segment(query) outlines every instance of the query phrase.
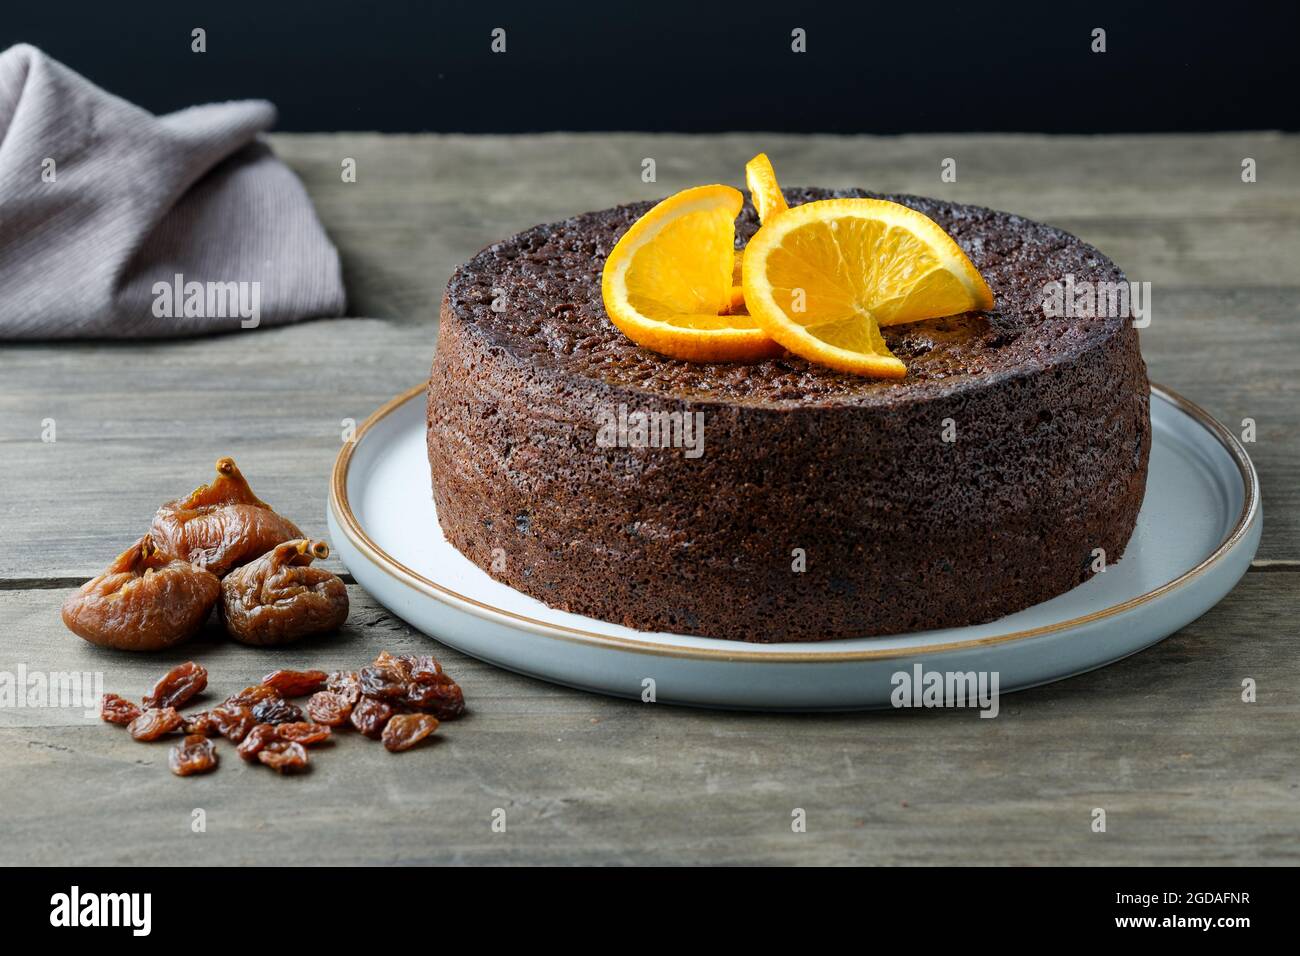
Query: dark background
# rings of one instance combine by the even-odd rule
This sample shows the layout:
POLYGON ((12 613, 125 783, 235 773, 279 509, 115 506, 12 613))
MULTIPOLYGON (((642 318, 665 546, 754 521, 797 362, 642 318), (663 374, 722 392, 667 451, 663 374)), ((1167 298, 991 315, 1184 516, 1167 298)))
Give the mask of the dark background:
POLYGON ((1234 2, 1211 7, 1188 3, 966 3, 947 5, 901 0, 844 4, 755 1, 735 4, 650 0, 597 4, 330 0, 204 3, 8 0, 0 17, 0 42, 30 42, 110 90, 158 113, 213 100, 264 96, 280 107, 279 129, 503 132, 549 130, 755 130, 853 132, 998 131, 1095 132, 1262 129, 1296 130, 1298 2, 1234 2), (790 53, 790 30, 798 25, 808 33, 808 53, 790 53), (489 52, 490 31, 499 25, 507 30, 507 53, 489 52), (190 53, 190 29, 207 28, 208 53, 190 53), (1092 28, 1106 28, 1108 53, 1090 53, 1092 28))

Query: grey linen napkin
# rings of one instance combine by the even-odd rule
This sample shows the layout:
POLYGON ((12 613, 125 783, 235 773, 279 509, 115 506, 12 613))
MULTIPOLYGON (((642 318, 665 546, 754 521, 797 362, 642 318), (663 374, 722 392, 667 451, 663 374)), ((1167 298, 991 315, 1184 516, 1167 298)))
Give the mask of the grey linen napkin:
POLYGON ((30 45, 17 45, 0 54, 0 339, 169 337, 239 329, 341 314, 346 304, 337 252, 327 237, 299 180, 256 136, 274 123, 274 107, 265 101, 219 102, 158 117, 106 92, 30 45))

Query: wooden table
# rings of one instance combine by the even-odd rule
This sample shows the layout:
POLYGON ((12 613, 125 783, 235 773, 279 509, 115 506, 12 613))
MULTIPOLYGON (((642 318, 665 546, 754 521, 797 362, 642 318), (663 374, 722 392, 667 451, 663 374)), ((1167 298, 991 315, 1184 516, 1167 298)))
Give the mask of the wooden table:
POLYGON ((171 343, 3 346, 0 358, 0 672, 101 671, 107 689, 137 697, 170 664, 192 656, 207 664, 222 695, 279 666, 354 667, 380 650, 432 649, 465 687, 474 712, 429 749, 396 757, 352 734, 321 754, 311 775, 284 779, 241 763, 227 745, 217 774, 182 780, 166 772, 166 745, 143 746, 76 709, 0 708, 0 862, 7 863, 822 863, 1300 863, 1300 655, 1297 644, 1300 313, 1300 140, 1266 134, 1051 138, 1034 136, 868 137, 553 135, 514 137, 326 135, 273 136, 273 146, 302 176, 343 256, 354 318, 171 343), (352 586, 352 618, 341 636, 278 650, 255 650, 210 639, 158 657, 100 652, 66 633, 57 616, 62 597, 140 534, 157 504, 205 480, 217 455, 233 453, 260 493, 315 535, 323 534, 327 478, 344 425, 425 376, 436 338, 436 301, 452 268, 481 246, 533 223, 711 181, 738 182, 744 161, 761 148, 773 154, 785 181, 927 193, 1011 210, 1064 227, 1100 247, 1154 291, 1154 323, 1141 334, 1151 377, 1202 404, 1233 430, 1252 417, 1267 521, 1257 561, 1233 594, 1197 622, 1151 650, 1101 671, 1006 698, 996 721, 965 711, 796 716, 714 713, 606 699, 505 673, 429 642, 352 586), (1241 182, 1242 158, 1257 160, 1258 183, 1241 182), (958 182, 940 182, 941 161, 956 158, 958 182), (1092 833, 1092 808, 1107 809, 1108 832, 1092 833), (1258 702, 1241 702, 1243 678, 1258 681, 1258 702), (357 182, 340 182, 343 158, 357 160, 357 182), (807 833, 791 832, 793 808, 807 810, 807 833), (645 157, 656 159, 658 183, 641 182, 645 157), (55 420, 56 442, 42 442, 45 419, 55 420), (193 833, 194 810, 203 809, 207 831, 193 833), (506 832, 492 830, 496 809, 505 810, 506 832))

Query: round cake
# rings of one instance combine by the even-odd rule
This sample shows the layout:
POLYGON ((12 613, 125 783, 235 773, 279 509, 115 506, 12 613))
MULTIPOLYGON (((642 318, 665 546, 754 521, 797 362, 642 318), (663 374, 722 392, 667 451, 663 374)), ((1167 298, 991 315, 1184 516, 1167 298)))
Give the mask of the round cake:
MULTIPOLYGON (((535 227, 485 249, 455 271, 446 291, 428 394, 428 448, 436 513, 444 535, 462 554, 495 578, 554 607, 642 629, 754 642, 815 641, 967 625, 991 620, 1059 595, 1123 555, 1143 499, 1150 443, 1149 386, 1136 332, 1127 317, 1049 317, 1042 306, 1049 282, 1124 282, 1123 272, 1097 250, 1063 231, 1006 213, 912 196, 883 196, 858 190, 786 189, 790 205, 831 197, 874 197, 900 202, 932 218, 957 241, 995 292, 995 310, 883 328, 886 344, 909 368, 903 380, 871 379, 833 371, 791 355, 754 364, 695 364, 664 357, 635 345, 608 320, 601 297, 601 268, 617 240, 652 204, 632 204, 535 227)), ((758 219, 748 203, 735 225, 738 249, 756 232, 758 219)))

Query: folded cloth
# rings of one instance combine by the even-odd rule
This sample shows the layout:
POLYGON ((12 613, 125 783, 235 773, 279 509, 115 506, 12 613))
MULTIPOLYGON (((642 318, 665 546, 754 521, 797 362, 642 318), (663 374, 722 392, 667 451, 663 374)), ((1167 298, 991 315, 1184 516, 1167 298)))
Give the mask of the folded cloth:
POLYGON ((275 108, 265 101, 221 102, 157 117, 109 93, 29 45, 17 45, 0 54, 0 339, 114 338, 194 335, 343 314, 345 299, 337 251, 329 241, 299 180, 256 136, 274 123, 275 108))

